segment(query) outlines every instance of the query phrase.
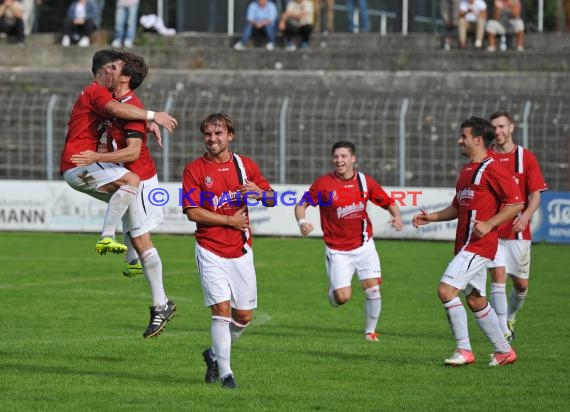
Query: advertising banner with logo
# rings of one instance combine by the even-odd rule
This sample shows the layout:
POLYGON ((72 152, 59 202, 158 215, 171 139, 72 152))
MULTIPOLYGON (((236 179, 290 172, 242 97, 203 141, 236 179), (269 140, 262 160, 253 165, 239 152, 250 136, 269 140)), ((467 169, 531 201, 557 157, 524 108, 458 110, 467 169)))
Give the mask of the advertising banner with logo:
MULTIPOLYGON (((0 182, 0 230, 23 231, 42 231, 97 232, 101 230, 107 204, 72 189, 63 181, 26 181, 4 180, 0 182)), ((385 187, 386 191, 397 201, 401 209, 404 227, 400 232, 393 230, 387 223, 391 216, 383 208, 368 204, 368 211, 372 221, 375 238, 453 240, 455 236, 456 221, 432 223, 417 230, 411 226, 412 216, 421 210, 434 211, 447 207, 456 193, 453 188, 409 188, 385 187)), ((254 235, 281 236, 300 236, 293 209, 309 187, 302 185, 274 185, 276 206, 268 209, 255 200, 249 200, 250 222, 254 235)), ((535 239, 549 242, 570 243, 570 193, 554 192, 544 192, 541 210, 534 215, 533 226, 535 239)), ((179 184, 166 182, 154 191, 145 195, 147 201, 163 208, 165 222, 153 232, 159 233, 194 234, 196 224, 188 221, 180 206, 184 195, 179 184)), ((307 219, 316 226, 311 236, 321 237, 319 207, 309 207, 307 211, 307 219)))
POLYGON ((544 241, 550 243, 570 243, 570 193, 566 192, 553 192, 547 191, 542 193, 541 198, 541 206, 534 214, 531 228, 533 231, 533 241, 544 241))

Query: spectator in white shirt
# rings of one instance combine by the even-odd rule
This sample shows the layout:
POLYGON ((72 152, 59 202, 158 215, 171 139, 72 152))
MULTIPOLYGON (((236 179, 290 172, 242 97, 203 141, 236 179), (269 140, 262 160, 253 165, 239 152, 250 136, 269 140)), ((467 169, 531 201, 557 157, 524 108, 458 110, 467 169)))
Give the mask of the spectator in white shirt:
POLYGON ((466 48, 467 36, 467 32, 475 32, 475 47, 479 49, 482 47, 485 31, 485 26, 487 18, 487 6, 484 0, 461 0, 459 7, 459 24, 458 28, 459 34, 459 45, 462 49, 466 48))

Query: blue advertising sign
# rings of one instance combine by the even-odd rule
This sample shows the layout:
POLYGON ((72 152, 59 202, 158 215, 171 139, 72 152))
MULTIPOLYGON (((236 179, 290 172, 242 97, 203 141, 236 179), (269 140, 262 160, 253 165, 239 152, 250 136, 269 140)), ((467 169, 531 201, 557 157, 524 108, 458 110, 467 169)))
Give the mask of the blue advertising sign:
POLYGON ((549 243, 570 243, 570 192, 554 192, 546 191, 541 194, 541 206, 534 214, 531 228, 533 233, 533 241, 545 241, 549 243))

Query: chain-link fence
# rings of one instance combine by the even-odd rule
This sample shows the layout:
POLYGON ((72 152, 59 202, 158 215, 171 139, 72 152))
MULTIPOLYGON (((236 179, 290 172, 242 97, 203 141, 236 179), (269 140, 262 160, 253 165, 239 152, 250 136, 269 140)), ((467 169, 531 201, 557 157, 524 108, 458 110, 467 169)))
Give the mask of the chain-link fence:
MULTIPOLYGON (((487 117, 496 110, 509 110, 520 124, 517 139, 535 152, 550 187, 557 190, 570 190, 570 120, 567 115, 570 110, 570 97, 543 96, 515 97, 431 94, 403 95, 393 94, 321 95, 317 94, 277 92, 271 94, 234 91, 217 95, 207 89, 159 94, 141 93, 147 107, 168 109, 179 121, 179 126, 172 136, 166 136, 166 147, 161 152, 153 141, 149 143, 162 181, 178 181, 186 163, 203 153, 203 143, 199 130, 199 121, 208 113, 224 111, 234 116, 237 126, 233 150, 253 158, 269 180, 275 183, 306 184, 330 169, 330 148, 336 140, 351 140, 357 145, 360 168, 369 173, 385 185, 432 187, 452 187, 463 161, 456 144, 460 122, 472 115, 487 117)), ((68 116, 76 96, 63 94, 0 93, 3 109, 0 113, 0 129, 4 132, 0 144, 0 179, 60 179, 58 169, 59 157, 64 141, 68 116)))

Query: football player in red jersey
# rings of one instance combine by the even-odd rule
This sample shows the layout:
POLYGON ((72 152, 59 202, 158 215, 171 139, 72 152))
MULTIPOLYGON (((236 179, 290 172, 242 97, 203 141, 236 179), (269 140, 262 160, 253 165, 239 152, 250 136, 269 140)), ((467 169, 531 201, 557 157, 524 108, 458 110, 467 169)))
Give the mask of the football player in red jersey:
POLYGON ((490 301, 499 318, 503 332, 510 340, 514 340, 514 327, 516 320, 516 313, 522 307, 527 295, 530 270, 531 244, 531 233, 530 226, 532 215, 540 206, 541 192, 548 189, 536 157, 531 151, 515 143, 513 137, 516 127, 513 117, 508 112, 501 111, 491 114, 490 119, 495 131, 495 141, 491 148, 491 155, 515 177, 524 201, 524 208, 513 220, 499 226, 499 244, 496 259, 489 265, 492 280, 490 301), (508 273, 513 285, 507 303, 506 287, 508 273))
POLYGON ((390 224, 397 230, 401 230, 402 224, 399 207, 372 177, 354 169, 356 161, 355 145, 351 142, 339 141, 334 144, 331 152, 334 171, 315 180, 294 210, 301 234, 306 237, 315 227, 306 220, 306 209, 310 206, 318 206, 320 211, 320 221, 323 232, 326 252, 326 266, 329 283, 328 297, 332 306, 336 307, 349 301, 352 296, 351 280, 356 271, 366 298, 364 338, 369 341, 378 341, 376 330, 381 310, 381 299, 380 286, 382 282, 380 261, 372 236, 372 223, 366 211, 368 201, 387 210, 391 216, 390 224))
POLYGON ((225 113, 209 114, 202 121, 200 127, 207 153, 186 165, 183 174, 183 211, 190 221, 196 222, 196 259, 206 306, 210 307, 212 316, 211 331, 212 347, 205 350, 202 355, 207 365, 206 382, 213 383, 220 379, 222 387, 232 389, 237 386, 230 364, 231 346, 251 321, 257 304, 256 276, 253 261, 252 240, 248 214, 248 199, 259 201, 266 206, 274 206, 275 202, 273 191, 253 160, 230 151, 229 144, 235 138, 233 119, 225 113))
POLYGON ((490 363, 491 366, 505 365, 516 361, 516 353, 502 333, 496 313, 485 298, 487 265, 495 257, 498 243, 498 227, 513 218, 522 208, 523 200, 513 177, 488 153, 488 148, 494 138, 493 126, 486 119, 471 117, 461 124, 461 134, 458 141, 461 151, 469 160, 460 173, 456 186, 456 194, 451 205, 444 209, 430 213, 424 210, 413 217, 412 222, 415 228, 433 222, 458 219, 455 244, 455 256, 443 274, 438 290, 438 294, 446 312, 453 335, 456 341, 456 351, 443 363, 455 366, 472 364, 475 360, 469 339, 466 311, 458 295, 462 291, 477 323, 494 347, 494 353, 490 363))
MULTIPOLYGON (((156 168, 147 145, 147 122, 142 120, 128 121, 115 118, 109 122, 105 122, 109 150, 104 152, 84 151, 77 155, 72 156, 72 161, 79 165, 88 165, 98 162, 123 163, 124 167, 140 178, 139 191, 137 197, 129 206, 123 217, 123 231, 126 245, 128 245, 124 274, 129 277, 143 272, 151 289, 153 304, 150 308, 150 322, 142 337, 147 338, 158 336, 173 316, 176 306, 165 294, 163 283, 162 262, 157 250, 152 243, 150 231, 163 222, 162 207, 156 206, 145 198, 158 184, 156 168)), ((142 83, 148 72, 148 68, 143 58, 134 54, 125 52, 122 57, 122 61, 116 63, 113 69, 120 81, 113 90, 114 96, 122 103, 128 103, 140 108, 145 108, 134 91, 142 83)))
POLYGON ((109 203, 101 235, 96 245, 96 251, 102 255, 108 252, 123 253, 127 247, 115 240, 116 226, 132 200, 136 197, 140 178, 123 167, 112 163, 96 163, 86 166, 77 166, 70 158, 87 150, 96 151, 99 143, 100 127, 104 120, 114 117, 133 120, 152 120, 172 131, 177 124, 176 119, 164 112, 155 113, 127 104, 122 104, 115 99, 109 90, 117 85, 117 77, 113 75, 114 68, 121 60, 122 53, 111 50, 102 50, 95 53, 93 57, 92 71, 95 77, 93 82, 82 90, 72 109, 70 116, 65 144, 60 159, 60 171, 66 181, 72 188, 109 203))

